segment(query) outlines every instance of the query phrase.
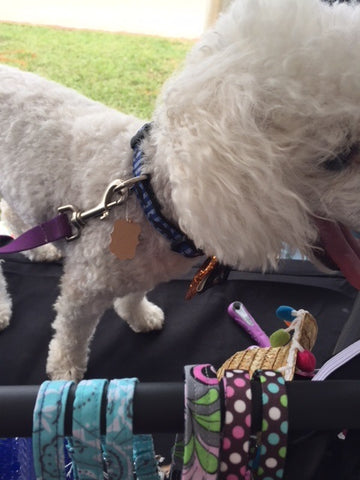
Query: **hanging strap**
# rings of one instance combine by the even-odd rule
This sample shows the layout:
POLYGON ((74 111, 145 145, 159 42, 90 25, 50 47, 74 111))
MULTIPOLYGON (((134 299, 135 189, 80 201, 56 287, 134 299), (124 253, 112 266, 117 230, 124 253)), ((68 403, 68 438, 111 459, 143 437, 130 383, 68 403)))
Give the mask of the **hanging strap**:
POLYGON ((281 373, 270 370, 258 370, 254 372, 253 380, 260 383, 262 391, 262 426, 261 430, 256 437, 255 454, 251 463, 252 470, 256 473, 256 478, 266 480, 275 480, 282 479, 284 474, 284 468, 287 450, 288 418, 288 410, 287 412, 288 400, 286 390, 285 381, 281 373))
POLYGON ((191 480, 197 478, 205 478, 208 480, 216 480, 218 472, 219 463, 221 428, 221 406, 220 402, 221 396, 220 389, 220 385, 217 379, 215 370, 210 364, 203 364, 205 365, 185 366, 185 421, 184 444, 184 455, 182 475, 182 480, 191 480))
POLYGON ((109 480, 129 480, 133 478, 133 464, 132 460, 133 444, 133 432, 132 428, 133 422, 133 398, 135 386, 137 379, 131 378, 129 379, 115 380, 111 380, 108 387, 106 417, 106 434, 105 438, 106 460, 107 471, 109 480))
POLYGON ((101 441, 101 409, 104 390, 107 384, 107 380, 82 380, 77 387, 73 407, 72 436, 72 458, 76 465, 76 469, 80 478, 97 480, 103 478, 104 467, 103 458, 103 453, 101 441))
POLYGON ((134 435, 133 440, 133 454, 134 466, 137 480, 160 480, 158 467, 155 456, 154 449, 153 439, 151 435, 140 434, 142 435, 134 435))
POLYGON ((222 448, 219 478, 221 480, 241 480, 250 478, 250 471, 248 467, 251 429, 251 422, 252 394, 249 373, 243 370, 225 371, 224 380, 225 415, 223 431, 222 448))
POLYGON ((35 473, 37 480, 57 480, 65 477, 64 450, 64 423, 66 406, 69 392, 73 384, 71 381, 45 381, 40 387, 36 401, 33 416, 33 453, 35 473))

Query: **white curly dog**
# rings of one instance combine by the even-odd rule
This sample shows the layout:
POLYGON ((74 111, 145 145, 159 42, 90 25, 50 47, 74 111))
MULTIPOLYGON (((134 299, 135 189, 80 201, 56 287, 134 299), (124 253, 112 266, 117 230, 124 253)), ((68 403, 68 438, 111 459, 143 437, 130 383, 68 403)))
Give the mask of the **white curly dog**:
MULTIPOLYGON (((97 324, 104 311, 112 305, 136 332, 162 328, 164 315, 161 309, 148 301, 145 294, 160 282, 166 281, 188 270, 199 259, 185 256, 193 244, 207 255, 215 255, 222 263, 242 269, 275 267, 284 243, 316 262, 317 255, 330 258, 355 287, 360 287, 359 250, 350 232, 360 228, 360 7, 346 4, 329 4, 314 0, 235 0, 210 31, 205 34, 189 55, 182 70, 166 83, 150 125, 130 148, 130 140, 142 125, 140 120, 117 112, 63 87, 31 74, 6 67, 0 68, 0 192, 4 200, 3 215, 16 235, 56 216, 59 206, 72 205, 62 215, 74 220, 71 235, 82 227, 81 237, 72 241, 60 240, 54 244, 64 258, 64 268, 47 365, 47 372, 52 379, 81 379, 86 369, 90 342, 97 324), (115 224, 120 226, 120 239, 111 241, 111 234, 115 224), (121 252, 114 256, 110 243, 119 244, 121 252), (138 162, 138 174, 133 171, 134 156, 138 162), (106 192, 101 211, 95 209, 106 192)), ((0 324, 4 329, 9 322, 11 301, 4 298, 1 311, 0 324)), ((33 256, 42 257, 41 248, 33 256)))

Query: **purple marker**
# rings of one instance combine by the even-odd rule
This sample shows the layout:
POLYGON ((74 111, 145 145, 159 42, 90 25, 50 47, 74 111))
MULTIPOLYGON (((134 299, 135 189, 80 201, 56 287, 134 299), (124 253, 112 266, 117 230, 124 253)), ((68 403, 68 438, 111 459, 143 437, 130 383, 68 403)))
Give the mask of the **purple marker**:
POLYGON ((241 302, 236 301, 230 304, 227 310, 229 314, 255 341, 260 347, 269 347, 271 346, 269 338, 266 334, 257 323, 241 302))

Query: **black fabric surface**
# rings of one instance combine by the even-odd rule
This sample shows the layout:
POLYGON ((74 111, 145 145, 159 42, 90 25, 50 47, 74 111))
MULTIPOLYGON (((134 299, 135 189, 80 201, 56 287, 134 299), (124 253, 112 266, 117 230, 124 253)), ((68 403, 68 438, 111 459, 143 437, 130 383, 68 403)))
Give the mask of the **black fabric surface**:
MULTIPOLYGON (((183 380, 183 365, 197 363, 212 363, 217 369, 230 355, 251 345, 253 341, 225 312, 229 304, 236 300, 241 301, 268 334, 283 326, 274 313, 279 305, 289 305, 296 309, 304 308, 312 313, 318 322, 319 334, 314 350, 318 368, 330 357, 340 334, 351 312, 356 293, 340 275, 328 276, 320 273, 308 262, 286 260, 281 263, 279 272, 264 274, 253 272, 231 272, 229 279, 225 284, 215 287, 189 301, 183 300, 194 271, 184 278, 160 285, 148 297, 165 310, 166 322, 163 331, 137 335, 111 310, 107 311, 99 325, 92 343, 91 352, 86 378, 119 378, 135 376, 142 382, 174 382, 183 380)), ((22 255, 4 256, 3 268, 14 304, 12 321, 9 327, 0 333, 0 385, 26 385, 39 384, 46 379, 45 368, 48 344, 52 335, 51 324, 55 314, 52 306, 57 296, 59 280, 62 270, 61 264, 30 263, 22 255)), ((339 461, 333 466, 334 458, 330 451, 338 441, 335 435, 309 434, 306 439, 293 437, 289 453, 285 476, 292 479, 351 478, 353 473, 346 477, 332 477, 331 473, 340 468, 339 461), (328 477, 321 476, 326 470, 328 477)), ((168 458, 173 438, 166 435, 158 435, 155 439, 157 451, 168 458)), ((359 378, 356 361, 350 371, 343 374, 359 378)), ((349 463, 346 453, 350 450, 344 449, 343 457, 349 463)))

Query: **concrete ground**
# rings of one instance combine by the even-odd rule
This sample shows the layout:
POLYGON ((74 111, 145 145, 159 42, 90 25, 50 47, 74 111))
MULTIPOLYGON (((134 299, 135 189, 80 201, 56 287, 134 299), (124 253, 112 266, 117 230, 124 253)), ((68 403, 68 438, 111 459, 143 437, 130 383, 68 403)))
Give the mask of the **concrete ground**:
POLYGON ((39 25, 58 26, 68 28, 74 28, 145 34, 177 38, 198 38, 206 26, 209 19, 211 0, 205 0, 13 0, 9 1, 0 0, 0 22, 13 22, 39 25))

